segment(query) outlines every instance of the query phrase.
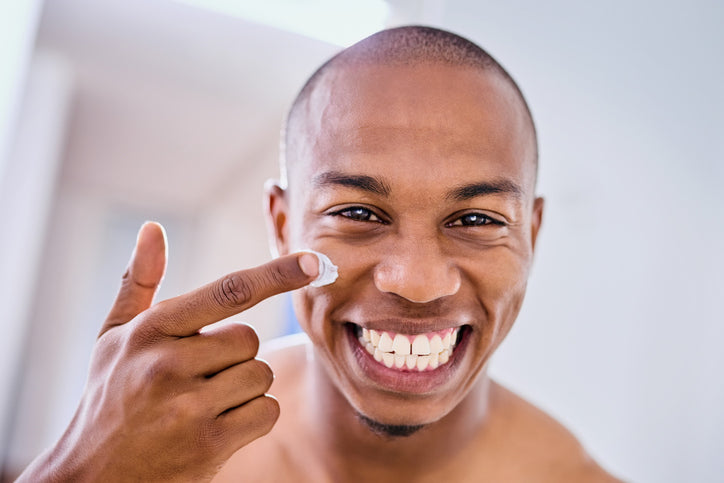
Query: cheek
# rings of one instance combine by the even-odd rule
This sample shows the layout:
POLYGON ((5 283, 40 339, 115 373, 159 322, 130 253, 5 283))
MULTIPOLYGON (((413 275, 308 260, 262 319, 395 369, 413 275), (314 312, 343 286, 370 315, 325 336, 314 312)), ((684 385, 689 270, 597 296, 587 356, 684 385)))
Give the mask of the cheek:
POLYGON ((338 269, 338 279, 332 284, 321 288, 316 292, 325 293, 331 299, 337 299, 342 296, 349 297, 360 293, 365 285, 372 280, 371 276, 374 267, 379 261, 379 247, 367 246, 355 246, 332 237, 316 237, 310 236, 302 242, 306 242, 305 247, 325 254, 338 269))
POLYGON ((483 257, 478 257, 475 263, 469 263, 461 265, 475 289, 481 302, 485 307, 490 316, 500 324, 511 323, 508 319, 516 315, 521 305, 526 288, 529 269, 529 259, 509 250, 490 251, 483 257))
POLYGON ((338 278, 334 283, 320 288, 308 287, 295 291, 292 296, 294 308, 301 327, 317 345, 322 344, 331 348, 339 340, 337 332, 343 329, 343 320, 336 320, 335 315, 336 311, 348 312, 350 306, 358 302, 369 291, 373 262, 370 258, 371 252, 363 248, 352 248, 335 243, 330 240, 320 239, 309 243, 307 247, 325 254, 338 268, 338 278))
POLYGON ((329 338, 330 326, 327 322, 330 305, 330 297, 323 288, 303 288, 294 292, 292 296, 294 310, 301 328, 306 332, 315 345, 325 344, 329 338))

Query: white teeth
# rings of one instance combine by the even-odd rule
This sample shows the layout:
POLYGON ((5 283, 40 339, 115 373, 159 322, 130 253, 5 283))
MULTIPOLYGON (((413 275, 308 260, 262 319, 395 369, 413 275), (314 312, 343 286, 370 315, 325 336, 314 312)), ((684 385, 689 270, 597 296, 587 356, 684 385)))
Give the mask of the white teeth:
POLYGON ((379 346, 380 336, 379 332, 374 330, 370 330, 370 340, 375 347, 379 346))
POLYGON ((369 353, 373 355, 375 350, 374 345, 373 347, 372 343, 368 342, 365 346, 365 348, 367 351, 369 353))
POLYGON ((412 344, 412 353, 419 355, 426 355, 430 354, 430 342, 428 338, 424 335, 421 334, 416 336, 412 344))
POLYGON ((398 333, 393 340, 392 348, 395 354, 403 355, 407 355, 411 354, 411 345, 407 337, 398 333))
POLYGON ((449 331, 444 337, 442 340, 442 344, 445 349, 449 348, 450 347, 451 339, 451 334, 449 331))
POLYGON ((386 352, 392 352, 393 348, 393 339, 389 336, 387 332, 383 332, 379 341, 379 344, 375 344, 381 351, 386 352))
POLYGON ((434 370, 449 361, 456 344, 457 338, 460 328, 444 330, 438 333, 428 334, 409 335, 363 328, 358 332, 360 345, 379 362, 389 368, 413 370, 421 372, 427 370, 434 370), (445 333, 442 337, 439 333, 445 333))
POLYGON ((430 359, 428 367, 432 369, 436 369, 439 365, 439 353, 433 352, 430 356, 429 355, 430 359))
POLYGON ((435 334, 430 340, 430 353, 433 354, 437 354, 443 350, 444 349, 443 345, 442 340, 439 335, 435 334))

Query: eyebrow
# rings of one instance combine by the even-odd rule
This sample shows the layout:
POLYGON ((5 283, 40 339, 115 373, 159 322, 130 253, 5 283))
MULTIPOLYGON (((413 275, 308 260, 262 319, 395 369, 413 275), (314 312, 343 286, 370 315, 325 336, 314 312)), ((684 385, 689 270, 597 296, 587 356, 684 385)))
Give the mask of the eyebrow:
POLYGON ((448 193, 447 198, 454 201, 466 201, 481 196, 496 194, 508 194, 518 199, 522 198, 523 192, 522 188, 514 182, 507 180, 495 180, 493 181, 481 182, 464 185, 456 188, 448 193))
POLYGON ((383 180, 372 176, 347 174, 335 171, 329 171, 318 175, 313 178, 313 184, 318 187, 322 187, 332 185, 337 185, 350 187, 373 193, 384 196, 389 196, 391 190, 388 184, 383 180))
MULTIPOLYGON (((383 179, 366 175, 356 175, 333 171, 328 171, 315 176, 312 182, 317 187, 323 187, 333 185, 350 187, 388 197, 392 189, 383 179)), ((466 201, 481 196, 497 194, 509 194, 518 199, 522 198, 523 192, 522 187, 511 181, 502 179, 490 181, 473 183, 460 186, 447 193, 446 198, 453 201, 466 201)))

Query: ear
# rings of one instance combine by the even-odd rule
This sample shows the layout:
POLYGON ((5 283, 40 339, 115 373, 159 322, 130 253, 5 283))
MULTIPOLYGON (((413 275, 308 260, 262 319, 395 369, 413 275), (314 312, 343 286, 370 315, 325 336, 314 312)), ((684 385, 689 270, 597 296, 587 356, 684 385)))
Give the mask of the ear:
POLYGON ((538 196, 534 201, 532 217, 531 232, 531 248, 534 253, 538 234, 542 221, 543 212, 544 208, 544 198, 538 196))
POLYGON ((270 251, 274 257, 289 254, 289 241, 288 210, 287 191, 281 187, 278 181, 269 179, 265 185, 265 198, 267 226, 270 251))

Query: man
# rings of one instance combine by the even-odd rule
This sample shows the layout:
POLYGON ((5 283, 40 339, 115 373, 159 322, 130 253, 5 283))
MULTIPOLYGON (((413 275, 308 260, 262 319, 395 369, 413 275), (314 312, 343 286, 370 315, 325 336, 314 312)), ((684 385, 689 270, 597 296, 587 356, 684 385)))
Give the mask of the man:
POLYGON ((152 300, 165 269, 165 238, 159 225, 144 224, 120 291, 95 347, 88 384, 76 415, 61 440, 26 471, 26 480, 205 480, 216 476, 219 481, 615 481, 588 457, 574 437, 551 418, 488 378, 487 362, 513 324, 522 303, 543 211, 543 200, 536 197, 537 143, 533 122, 522 95, 509 75, 479 47, 448 32, 422 27, 407 27, 378 33, 335 56, 308 81, 292 107, 286 125, 282 182, 268 188, 268 220, 279 258, 263 266, 229 275, 190 293, 153 305, 152 300), (251 327, 238 324, 212 324, 277 293, 294 289, 294 308, 308 338, 287 339, 263 354, 269 365, 257 358, 258 341, 251 327), (322 287, 307 286, 318 274, 318 259, 303 248, 326 253, 340 270, 336 283, 322 287), (274 398, 265 394, 272 382, 275 373, 274 398))

